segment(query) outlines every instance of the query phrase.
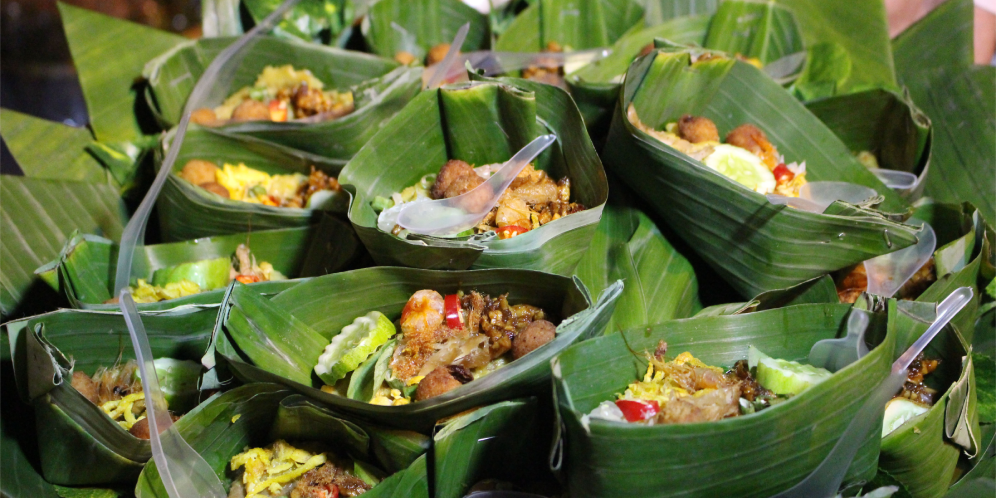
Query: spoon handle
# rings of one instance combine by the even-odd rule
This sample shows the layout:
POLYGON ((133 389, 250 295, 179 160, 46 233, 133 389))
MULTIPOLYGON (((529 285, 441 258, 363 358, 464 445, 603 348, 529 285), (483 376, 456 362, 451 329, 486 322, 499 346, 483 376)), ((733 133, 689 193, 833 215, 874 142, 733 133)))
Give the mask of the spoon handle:
POLYGON ((937 307, 937 315, 935 320, 930 326, 914 343, 910 348, 893 363, 892 372, 905 372, 914 359, 922 352, 944 326, 970 302, 974 294, 971 287, 960 287, 947 296, 937 307))

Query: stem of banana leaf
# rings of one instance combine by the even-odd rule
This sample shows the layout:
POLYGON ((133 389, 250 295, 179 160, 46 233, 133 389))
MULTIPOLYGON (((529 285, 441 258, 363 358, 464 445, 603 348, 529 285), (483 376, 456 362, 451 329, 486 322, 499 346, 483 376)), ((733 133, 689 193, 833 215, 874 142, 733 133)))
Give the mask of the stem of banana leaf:
POLYGON ((466 38, 470 28, 469 22, 461 26, 443 59, 435 68, 430 79, 426 85, 425 89, 434 89, 441 85, 447 75, 450 71, 449 69, 458 58, 457 56, 466 38))
POLYGON ((297 4, 300 0, 286 0, 273 13, 221 53, 208 67, 194 88, 187 102, 175 136, 159 172, 149 190, 126 227, 122 235, 115 282, 114 293, 118 294, 129 285, 135 250, 144 239, 145 231, 149 215, 176 160, 193 111, 207 101, 218 79, 223 76, 230 77, 234 74, 236 64, 240 59, 238 55, 253 42, 260 34, 270 31, 288 10, 297 4))
POLYGON ((835 496, 855 455, 869 432, 877 426, 876 422, 881 422, 881 409, 896 393, 903 385, 907 377, 907 369, 913 361, 960 310, 972 300, 973 292, 970 287, 960 287, 951 293, 937 307, 937 317, 919 339, 893 363, 890 375, 873 392, 858 412, 834 447, 817 469, 795 486, 772 498, 829 498, 835 496))

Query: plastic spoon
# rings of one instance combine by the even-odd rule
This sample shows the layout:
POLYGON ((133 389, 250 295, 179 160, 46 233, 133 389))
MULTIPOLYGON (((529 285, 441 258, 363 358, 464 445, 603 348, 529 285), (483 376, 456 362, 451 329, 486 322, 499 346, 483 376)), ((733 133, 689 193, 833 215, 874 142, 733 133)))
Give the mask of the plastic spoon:
POLYGON ((902 386, 907 376, 907 369, 912 362, 925 348, 937 334, 961 309, 971 301, 974 292, 968 287, 962 287, 955 290, 938 305, 936 319, 919 339, 898 359, 893 363, 890 375, 872 393, 856 414, 839 440, 817 469, 795 486, 775 496, 774 498, 829 498, 835 496, 854 457, 870 431, 881 423, 881 414, 882 408, 902 386))
POLYGON ((853 204, 860 204, 878 195, 875 190, 865 186, 844 182, 809 182, 801 187, 799 197, 790 197, 777 194, 766 194, 767 199, 773 204, 788 205, 795 208, 819 214, 824 212, 832 203, 839 200, 853 204))
POLYGON ((170 498, 223 498, 227 496, 221 482, 213 470, 201 456, 189 446, 174 426, 158 381, 148 338, 134 302, 129 291, 125 289, 120 292, 120 303, 131 338, 146 401, 146 412, 150 429, 150 440, 153 456, 162 481, 170 498))
POLYGON ((868 260, 864 262, 868 282, 867 293, 887 297, 891 297, 929 260, 933 253, 936 245, 936 236, 930 225, 920 220, 912 218, 906 223, 912 225, 920 224, 922 228, 915 245, 868 260))
POLYGON ((462 47, 470 28, 469 22, 461 26, 442 61, 434 67, 432 72, 425 87, 427 89, 433 89, 438 87, 445 81, 447 76, 453 71, 461 47, 462 47))
POLYGON ((497 203, 500 197, 525 166, 528 164, 556 140, 556 135, 544 135, 535 139, 519 151, 485 182, 468 192, 461 195, 444 199, 410 203, 402 208, 398 216, 398 224, 413 233, 439 236, 456 234, 472 228, 483 219, 497 203))
POLYGON ((918 182, 918 176, 908 172, 884 169, 873 169, 873 174, 888 187, 893 189, 900 190, 910 189, 916 186, 918 182))
POLYGON ((816 367, 821 367, 833 372, 837 371, 858 360, 867 354, 869 350, 864 340, 864 335, 870 320, 868 311, 852 308, 847 323, 847 335, 843 338, 827 339, 821 340, 814 344, 809 354, 809 364, 816 367))
POLYGON ((491 76, 507 72, 525 69, 531 66, 549 68, 564 67, 570 65, 586 64, 606 57, 612 53, 611 49, 603 48, 569 52, 544 52, 532 53, 481 51, 471 52, 464 55, 463 60, 468 61, 475 70, 483 70, 485 75, 491 76))

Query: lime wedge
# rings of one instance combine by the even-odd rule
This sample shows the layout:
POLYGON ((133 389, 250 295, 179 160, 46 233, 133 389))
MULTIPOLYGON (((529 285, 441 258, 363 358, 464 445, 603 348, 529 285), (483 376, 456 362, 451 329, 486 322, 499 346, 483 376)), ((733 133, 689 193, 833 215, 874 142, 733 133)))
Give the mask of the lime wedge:
POLYGON ((929 407, 916 403, 905 398, 894 398, 886 404, 882 434, 883 438, 903 425, 908 421, 928 411, 929 407))
POLYGON ((344 327, 340 333, 334 337, 321 356, 314 370, 326 384, 332 385, 360 366, 365 361, 383 344, 390 340, 397 332, 393 324, 384 314, 377 311, 373 311, 364 316, 356 318, 353 323, 344 327))
POLYGON ((798 394, 830 377, 832 373, 825 369, 793 361, 772 358, 762 353, 751 345, 748 353, 749 361, 756 360, 757 370, 756 380, 765 388, 779 395, 798 394))
POLYGON ((171 283, 177 283, 183 280, 188 280, 199 285, 202 290, 214 289, 226 286, 230 279, 230 258, 226 257, 218 258, 192 262, 159 269, 154 272, 152 279, 152 285, 159 286, 164 286, 171 283))
POLYGON ((773 193, 776 186, 776 181, 773 175, 766 165, 755 155, 742 148, 726 144, 715 145, 713 152, 705 158, 704 162, 706 166, 741 184, 762 194, 773 193))

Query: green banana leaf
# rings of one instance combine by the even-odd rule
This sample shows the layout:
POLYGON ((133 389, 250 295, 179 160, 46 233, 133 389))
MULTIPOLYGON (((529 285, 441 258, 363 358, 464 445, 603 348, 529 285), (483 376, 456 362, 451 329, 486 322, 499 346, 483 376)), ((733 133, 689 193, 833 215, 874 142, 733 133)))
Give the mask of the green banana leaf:
MULTIPOLYGON (((929 411, 907 422, 882 439, 880 465, 882 469, 902 484, 913 498, 940 497, 946 494, 949 486, 958 476, 956 469, 961 453, 971 458, 978 455, 982 441, 976 409, 976 386, 971 351, 967 344, 955 328, 949 327, 930 343, 924 353, 927 358, 941 359, 939 368, 925 378, 927 384, 941 393, 929 411)), ((899 331, 897 350, 910 346, 926 329, 930 322, 916 320, 911 327, 899 331)))
POLYGON ((101 14, 88 9, 73 6, 60 2, 58 6, 74 64, 78 73, 92 128, 97 139, 108 144, 134 142, 157 131, 155 121, 144 104, 142 85, 135 83, 147 61, 158 54, 181 45, 187 41, 184 37, 101 14))
MULTIPOLYGON (((367 54, 276 37, 262 37, 241 53, 241 62, 238 67, 220 77, 211 95, 211 105, 218 104, 242 87, 253 85, 264 66, 293 64, 296 69, 308 69, 329 88, 353 91, 356 111, 338 119, 316 123, 288 122, 252 122, 228 124, 222 127, 225 131, 248 135, 345 162, 376 132, 381 123, 397 113, 420 90, 422 69, 401 67, 397 62, 367 54)), ((151 59, 141 74, 149 81, 148 100, 165 128, 178 123, 187 100, 194 86, 212 60, 236 39, 232 38, 212 38, 187 42, 151 59)))
MULTIPOLYGON (((331 44, 344 48, 346 40, 351 33, 351 24, 354 18, 352 2, 344 0, 303 0, 294 6, 275 27, 272 32, 274 36, 301 40, 309 42, 331 44)), ((283 3, 278 0, 247 0, 242 3, 255 23, 259 23, 278 8, 283 3)))
MULTIPOLYGON (((232 474, 228 469, 230 459, 248 447, 267 446, 279 438, 289 442, 312 441, 326 444, 334 454, 377 466, 392 474, 363 495, 370 497, 402 497, 429 498, 426 450, 429 442, 427 437, 410 432, 386 430, 361 426, 278 385, 262 383, 240 387, 216 396, 177 422, 176 427, 193 449, 202 455, 219 477, 227 490, 232 481, 232 474)), ((168 498, 154 461, 148 461, 134 490, 137 498, 168 498)))
POLYGON ((373 53, 391 59, 400 51, 408 52, 423 61, 431 48, 439 44, 452 42, 458 30, 466 23, 470 23, 470 30, 461 48, 462 52, 486 49, 490 43, 489 25, 487 17, 459 0, 378 0, 371 5, 361 24, 361 30, 368 49, 373 53))
MULTIPOLYGON (((258 262, 270 262, 273 268, 292 280, 262 282, 250 285, 266 295, 272 295, 300 283, 299 279, 340 271, 354 262, 362 248, 348 224, 331 217, 325 217, 320 224, 310 227, 264 231, 207 238, 190 241, 144 246, 133 275, 150 280, 155 270, 184 263, 231 256, 240 244, 247 243, 258 262)), ((118 250, 117 245, 108 239, 89 235, 77 235, 69 240, 58 259, 40 268, 35 273, 56 272, 55 281, 75 308, 113 311, 118 309, 118 304, 104 304, 112 297, 118 250)), ((153 303, 138 303, 139 310, 162 310, 188 304, 219 304, 225 292, 224 287, 180 298, 153 303)))
POLYGON ((764 65, 803 50, 802 34, 793 14, 789 8, 775 3, 765 3, 749 1, 726 1, 721 3, 711 21, 703 47, 757 59, 764 65))
MULTIPOLYGON (((885 313, 877 313, 870 330, 879 343, 868 355, 786 402, 755 414, 706 423, 647 426, 581 419, 602 401, 609 400, 645 373, 646 361, 639 353, 653 350, 662 339, 673 354, 686 351, 710 365, 728 366, 745 357, 750 344, 776 358, 805 361, 816 340, 836 337, 845 326, 850 306, 838 304, 809 304, 745 314, 677 320, 598 338, 570 347, 553 360, 555 398, 564 433, 562 466, 571 496, 661 496, 706 497, 719 496, 766 497, 790 487, 813 471, 830 451, 873 387, 886 378, 895 355, 897 335, 913 321, 904 309, 919 304, 888 301, 887 326, 885 313)), ((866 438, 849 469, 844 483, 866 480, 875 475, 881 433, 880 425, 866 438)))
POLYGON ((427 431, 440 419, 477 406, 543 391, 549 376, 548 359, 572 343, 597 335, 603 330, 623 286, 619 282, 603 292, 598 302, 594 302, 580 280, 525 270, 494 270, 445 272, 387 267, 377 267, 318 277, 279 294, 268 301, 245 286, 235 284, 223 303, 212 347, 205 356, 204 362, 230 372, 245 382, 278 382, 358 419, 399 428, 427 431), (510 302, 528 302, 563 317, 556 339, 541 349, 484 378, 433 399, 401 406, 379 406, 322 391, 313 387, 322 385, 312 371, 329 339, 358 317, 376 309, 395 320, 413 292, 428 288, 444 293, 474 289, 493 295, 508 293, 510 302))
POLYGON ((593 236, 608 194, 607 181, 599 159, 587 134, 581 117, 568 94, 556 87, 518 79, 503 79, 453 85, 422 93, 375 136, 342 171, 338 180, 352 193, 349 217, 359 236, 378 264, 440 269, 495 268, 505 267, 533 269, 565 275, 570 275, 593 236), (557 134, 557 141, 535 161, 537 168, 545 170, 554 178, 567 177, 571 180, 572 199, 588 208, 510 239, 502 240, 487 234, 455 239, 424 237, 403 239, 377 228, 377 215, 369 204, 377 196, 387 197, 419 181, 424 175, 437 172, 448 159, 460 159, 476 165, 504 162, 537 136, 548 133, 557 134))
POLYGON ((490 405, 445 421, 433 437, 434 498, 463 498, 475 484, 488 479, 515 485, 518 489, 549 496, 556 490, 548 461, 553 425, 553 418, 547 418, 542 406, 534 397, 490 405))
POLYGON ((622 280, 627 284, 605 329, 607 333, 692 316, 703 308, 699 300, 699 285, 692 267, 688 260, 669 243, 646 215, 633 208, 607 205, 591 245, 573 274, 583 281, 591 294, 597 295, 617 280, 622 280))
POLYGON ((929 118, 918 109, 908 96, 884 89, 874 89, 805 102, 806 107, 840 138, 853 153, 867 151, 874 154, 881 168, 918 174, 917 185, 899 192, 908 201, 913 202, 921 196, 926 185, 929 166, 931 159, 932 129, 929 118))
POLYGON ((0 278, 0 311, 4 317, 14 317, 33 312, 43 312, 55 308, 59 300, 34 273, 34 269, 58 256, 60 249, 76 230, 86 233, 96 233, 115 239, 120 236, 127 218, 125 207, 115 188, 105 183, 90 183, 42 179, 4 175, 0 184, 0 197, 4 198, 0 211, 0 264, 3 268, 0 278))
POLYGON ((658 51, 640 59, 629 69, 603 156, 608 165, 658 212, 682 237, 740 293, 747 296, 774 289, 785 288, 820 275, 910 245, 915 239, 915 228, 890 221, 878 211, 837 202, 820 215, 771 204, 763 196, 736 183, 641 132, 625 116, 631 102, 643 122, 658 129, 686 113, 703 115, 714 120, 721 130, 729 130, 743 123, 752 123, 762 129, 789 161, 806 161, 808 181, 846 181, 873 187, 883 198, 880 209, 905 213, 910 206, 853 158, 847 146, 787 92, 752 65, 728 59, 704 60, 689 68, 689 53, 658 51))
MULTIPOLYGON (((42 474, 48 482, 63 485, 93 485, 130 482, 138 475, 144 463, 151 455, 150 442, 136 438, 122 428, 70 385, 71 371, 82 371, 90 375, 101 366, 107 367, 134 357, 128 330, 121 313, 70 310, 62 310, 6 323, 2 327, 9 340, 18 392, 23 400, 30 403, 35 411, 42 474)), ((218 307, 188 306, 169 311, 143 313, 142 317, 154 357, 196 361, 207 346, 218 307)))
POLYGON ((647 26, 655 26, 672 19, 705 14, 711 15, 716 12, 720 4, 720 0, 647 0, 643 2, 644 14, 644 24, 647 26))
POLYGON ((829 275, 823 275, 788 288, 762 292, 745 302, 736 302, 713 305, 703 309, 694 315, 695 317, 708 316, 733 315, 803 304, 839 304, 840 302, 833 278, 829 275))
MULTIPOLYGON (((318 222, 323 215, 323 210, 274 207, 226 199, 191 184, 173 173, 167 179, 157 203, 162 239, 169 241, 186 240, 211 236, 283 228, 304 227, 318 222)), ((249 167, 273 174, 299 173, 308 175, 312 166, 334 176, 341 170, 341 164, 323 157, 281 146, 250 137, 235 135, 210 129, 193 126, 186 133, 177 159, 173 166, 174 173, 179 173, 190 159, 210 160, 218 165, 244 163, 249 167)), ((338 191, 324 209, 335 212, 345 212, 347 201, 346 192, 338 191)), ((173 138, 173 134, 167 134, 157 156, 158 168, 173 138)))
POLYGON ((625 33, 638 25, 642 19, 644 12, 641 2, 634 0, 537 0, 517 15, 495 44, 495 51, 538 52, 545 50, 549 42, 555 42, 568 51, 610 46, 625 33))
POLYGON ((75 128, 6 109, 1 109, 0 118, 3 123, 3 138, 24 174, 29 177, 65 181, 74 181, 98 184, 109 183, 108 173, 99 161, 85 150, 93 140, 91 133, 85 128, 75 128))
POLYGON ((201 20, 202 36, 208 38, 239 35, 244 33, 240 10, 241 1, 237 0, 202 0, 201 5, 201 20))

